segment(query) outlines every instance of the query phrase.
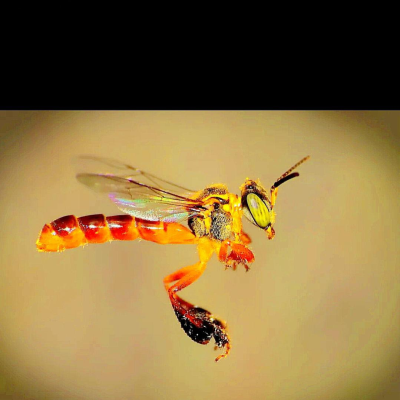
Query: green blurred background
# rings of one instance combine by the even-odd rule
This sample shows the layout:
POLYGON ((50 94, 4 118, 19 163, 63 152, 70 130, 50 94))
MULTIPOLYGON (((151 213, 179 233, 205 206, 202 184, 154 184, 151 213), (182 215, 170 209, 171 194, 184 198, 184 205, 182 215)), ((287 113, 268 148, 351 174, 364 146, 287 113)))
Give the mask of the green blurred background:
POLYGON ((322 399, 400 399, 400 345, 399 174, 400 112, 349 112, 302 111, 230 112, 99 112, 4 112, 0 112, 0 172, 1 176, 0 223, 0 399, 230 399, 322 399), (162 283, 163 276, 197 261, 196 246, 174 245, 164 246, 142 241, 93 245, 56 254, 36 253, 35 242, 43 224, 68 214, 120 214, 119 210, 105 197, 92 192, 76 182, 72 158, 83 153, 119 159, 181 185, 200 189, 212 183, 226 183, 235 194, 245 178, 259 179, 266 187, 308 153, 312 159, 299 168, 300 177, 281 186, 276 207, 276 240, 268 241, 265 234, 247 222, 244 229, 252 236, 256 260, 249 272, 227 270, 213 257, 201 279, 182 292, 182 297, 228 321, 233 347, 230 356, 216 364, 213 346, 200 346, 186 337, 174 315, 162 283))

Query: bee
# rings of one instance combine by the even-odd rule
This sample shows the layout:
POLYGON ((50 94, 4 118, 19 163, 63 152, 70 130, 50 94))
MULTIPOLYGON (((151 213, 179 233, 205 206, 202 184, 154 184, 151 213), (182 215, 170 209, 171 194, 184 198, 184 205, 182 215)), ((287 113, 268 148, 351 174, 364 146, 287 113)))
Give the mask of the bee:
POLYGON ((68 215, 45 224, 36 243, 39 252, 58 252, 92 243, 102 243, 115 240, 134 240, 139 238, 161 244, 196 244, 200 259, 194 264, 180 269, 164 278, 164 285, 176 316, 186 334, 194 341, 201 344, 208 344, 213 337, 216 347, 225 351, 216 358, 217 361, 227 356, 232 348, 226 322, 217 318, 209 311, 196 306, 181 298, 178 293, 198 279, 204 272, 208 262, 214 253, 227 268, 235 269, 241 264, 247 271, 254 260, 254 255, 248 246, 252 239, 242 230, 242 220, 243 216, 256 226, 265 231, 269 240, 273 239, 275 235, 274 225, 275 221, 274 209, 279 186, 300 174, 292 171, 308 159, 308 155, 278 178, 267 193, 259 181, 247 179, 240 188, 241 196, 231 193, 225 184, 213 184, 200 191, 193 191, 167 181, 132 166, 109 159, 87 156, 81 158, 93 163, 101 164, 108 173, 82 173, 77 175, 78 181, 97 192, 105 193, 124 214, 107 217, 101 214, 78 217, 68 215))

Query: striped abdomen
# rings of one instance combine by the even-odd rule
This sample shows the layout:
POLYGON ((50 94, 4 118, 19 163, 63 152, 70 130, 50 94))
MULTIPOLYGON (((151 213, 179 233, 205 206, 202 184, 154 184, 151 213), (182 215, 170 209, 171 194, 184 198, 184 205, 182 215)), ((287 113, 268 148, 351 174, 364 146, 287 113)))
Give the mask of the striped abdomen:
POLYGON ((102 243, 113 240, 134 240, 138 238, 163 244, 186 243, 196 243, 196 238, 190 230, 183 226, 177 223, 165 223, 161 221, 150 221, 144 220, 127 215, 122 215, 106 217, 102 214, 98 214, 77 218, 73 215, 66 216, 58 219, 44 226, 36 243, 37 249, 44 252, 53 252, 62 251, 66 249, 73 248, 90 243, 102 243))

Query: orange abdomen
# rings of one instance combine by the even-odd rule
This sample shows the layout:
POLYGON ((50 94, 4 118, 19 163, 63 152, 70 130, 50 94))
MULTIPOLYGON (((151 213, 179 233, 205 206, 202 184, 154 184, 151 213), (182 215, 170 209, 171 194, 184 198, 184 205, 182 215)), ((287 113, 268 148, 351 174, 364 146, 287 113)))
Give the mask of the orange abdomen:
POLYGON ((138 238, 163 244, 166 243, 195 243, 196 239, 195 235, 187 228, 177 223, 165 223, 161 221, 149 221, 136 218, 129 215, 122 215, 106 217, 102 214, 97 214, 78 218, 73 215, 66 216, 58 219, 44 226, 36 243, 37 249, 44 252, 56 252, 71 248, 75 248, 90 243, 102 243, 113 240, 134 240, 138 238))

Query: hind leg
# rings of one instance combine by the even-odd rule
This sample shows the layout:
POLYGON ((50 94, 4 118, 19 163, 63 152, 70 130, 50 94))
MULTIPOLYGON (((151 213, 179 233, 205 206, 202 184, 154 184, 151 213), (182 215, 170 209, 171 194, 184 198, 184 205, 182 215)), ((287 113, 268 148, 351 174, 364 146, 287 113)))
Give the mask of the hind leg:
POLYGON ((204 271, 206 267, 206 263, 197 262, 196 264, 182 268, 164 278, 164 286, 168 293, 170 300, 175 312, 179 312, 180 314, 184 315, 189 309, 194 307, 193 305, 185 301, 178 296, 176 293, 188 286, 195 281, 201 276, 204 271), (176 283, 170 286, 171 283, 176 282, 176 283))
POLYGON ((177 293, 198 279, 204 271, 208 260, 211 256, 214 250, 211 244, 207 241, 201 241, 198 248, 200 259, 198 263, 181 269, 171 274, 164 278, 164 286, 168 293, 174 311, 182 327, 188 336, 197 343, 207 344, 213 336, 217 347, 221 348, 225 347, 225 353, 217 357, 216 361, 226 356, 230 352, 230 347, 229 337, 226 331, 226 324, 216 318, 207 310, 195 306, 179 297, 177 293))

